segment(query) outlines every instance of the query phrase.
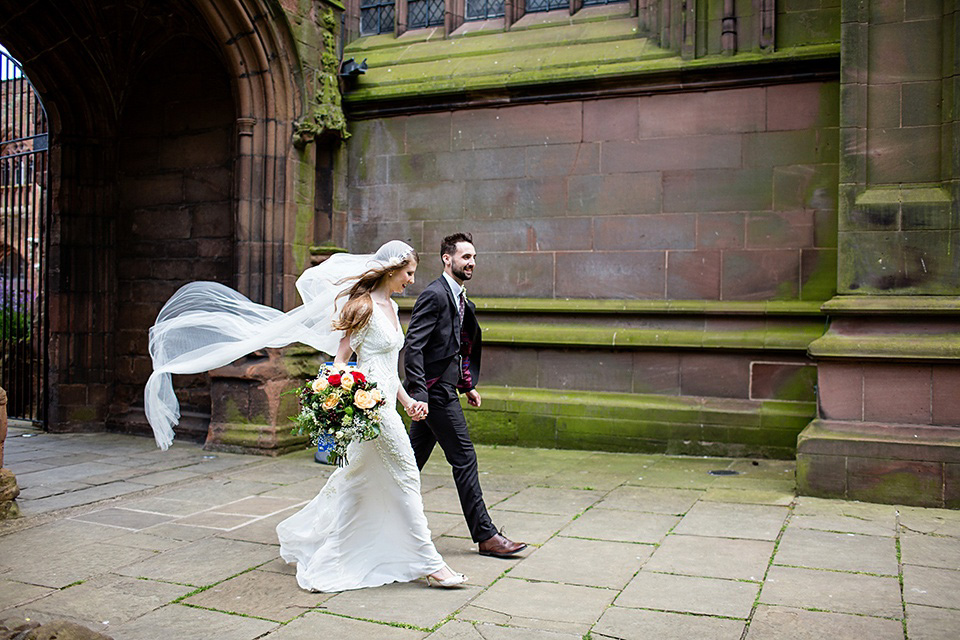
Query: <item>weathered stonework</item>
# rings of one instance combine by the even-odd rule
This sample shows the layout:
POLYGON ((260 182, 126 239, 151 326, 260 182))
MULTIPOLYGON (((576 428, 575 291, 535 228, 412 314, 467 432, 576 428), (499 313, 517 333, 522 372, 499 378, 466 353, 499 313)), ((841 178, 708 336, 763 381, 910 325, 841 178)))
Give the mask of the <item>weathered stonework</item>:
POLYGON ((19 517, 19 508, 15 500, 20 492, 15 476, 11 470, 3 467, 3 457, 4 445, 7 434, 7 396, 5 390, 0 387, 0 520, 19 517))
POLYGON ((841 83, 839 205, 838 296, 823 305, 824 311, 835 316, 827 333, 809 346, 818 365, 819 417, 802 433, 798 445, 798 488, 803 494, 960 508, 960 490, 956 472, 960 458, 960 414, 955 399, 960 367, 957 333, 960 328, 960 255, 957 251, 960 172, 958 114, 957 8, 953 2, 914 3, 897 0, 873 0, 869 3, 843 2, 843 66, 841 83))

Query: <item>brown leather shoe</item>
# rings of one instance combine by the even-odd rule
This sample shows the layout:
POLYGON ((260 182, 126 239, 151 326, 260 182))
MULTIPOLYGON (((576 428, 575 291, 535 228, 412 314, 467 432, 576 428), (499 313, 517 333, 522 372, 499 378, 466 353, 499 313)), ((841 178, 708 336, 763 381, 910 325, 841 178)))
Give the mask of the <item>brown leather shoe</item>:
POLYGON ((502 558, 508 558, 523 550, 527 547, 526 543, 512 541, 498 533, 490 538, 479 543, 479 551, 480 555, 502 558))

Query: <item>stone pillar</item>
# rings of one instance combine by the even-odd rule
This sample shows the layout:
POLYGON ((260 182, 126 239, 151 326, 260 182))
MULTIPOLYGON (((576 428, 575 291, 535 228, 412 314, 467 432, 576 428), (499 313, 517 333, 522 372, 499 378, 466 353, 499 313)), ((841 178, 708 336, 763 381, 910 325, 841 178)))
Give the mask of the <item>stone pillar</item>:
POLYGON ((819 414, 798 438, 797 462, 798 488, 802 494, 932 506, 960 507, 960 214, 960 125, 957 106, 960 101, 960 40, 956 0, 843 0, 842 7, 838 295, 821 307, 833 317, 828 332, 810 345, 809 352, 818 362, 819 414))
POLYGON ((7 398, 6 391, 0 387, 0 520, 19 517, 19 508, 15 500, 20 491, 13 473, 9 469, 3 468, 3 456, 5 439, 7 434, 7 398))
POLYGON ((282 349, 269 349, 257 352, 228 365, 210 372, 211 386, 211 420, 205 446, 205 450, 275 456, 304 448, 308 441, 305 437, 291 435, 293 424, 290 419, 299 411, 299 402, 295 393, 289 393, 310 377, 314 377, 324 359, 322 355, 310 348, 299 344, 282 349))

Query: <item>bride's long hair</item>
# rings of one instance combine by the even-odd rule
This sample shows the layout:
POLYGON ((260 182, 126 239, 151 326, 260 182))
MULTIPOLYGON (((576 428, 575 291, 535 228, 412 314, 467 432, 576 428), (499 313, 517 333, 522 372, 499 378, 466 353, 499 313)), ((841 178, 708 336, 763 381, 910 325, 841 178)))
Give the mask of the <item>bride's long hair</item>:
POLYGON ((333 329, 351 332, 363 328, 369 321, 373 311, 373 303, 369 293, 380 285, 383 279, 392 276, 395 271, 406 268, 411 262, 419 264, 419 256, 415 250, 411 250, 399 263, 375 267, 368 270, 359 276, 353 277, 357 280, 351 287, 340 294, 335 301, 335 306, 341 297, 348 296, 348 300, 339 316, 333 322, 333 329))

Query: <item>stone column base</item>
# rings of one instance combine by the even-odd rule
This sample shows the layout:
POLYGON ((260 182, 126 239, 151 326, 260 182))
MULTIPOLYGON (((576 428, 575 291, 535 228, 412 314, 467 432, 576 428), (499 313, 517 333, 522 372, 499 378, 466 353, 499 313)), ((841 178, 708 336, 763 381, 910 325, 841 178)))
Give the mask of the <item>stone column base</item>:
POLYGON ((211 419, 204 450, 275 456, 305 448, 308 438, 291 435, 293 424, 290 419, 300 410, 297 395, 288 392, 297 388, 308 378, 315 376, 323 357, 316 351, 303 347, 289 347, 283 350, 273 349, 257 352, 225 367, 211 371, 211 419))
POLYGON ((933 507, 960 508, 960 430, 955 427, 819 420, 810 423, 798 437, 797 454, 797 490, 800 495, 933 507))
POLYGON ((19 495, 20 491, 13 473, 10 469, 0 468, 0 520, 15 518, 20 516, 20 510, 14 499, 19 495))

